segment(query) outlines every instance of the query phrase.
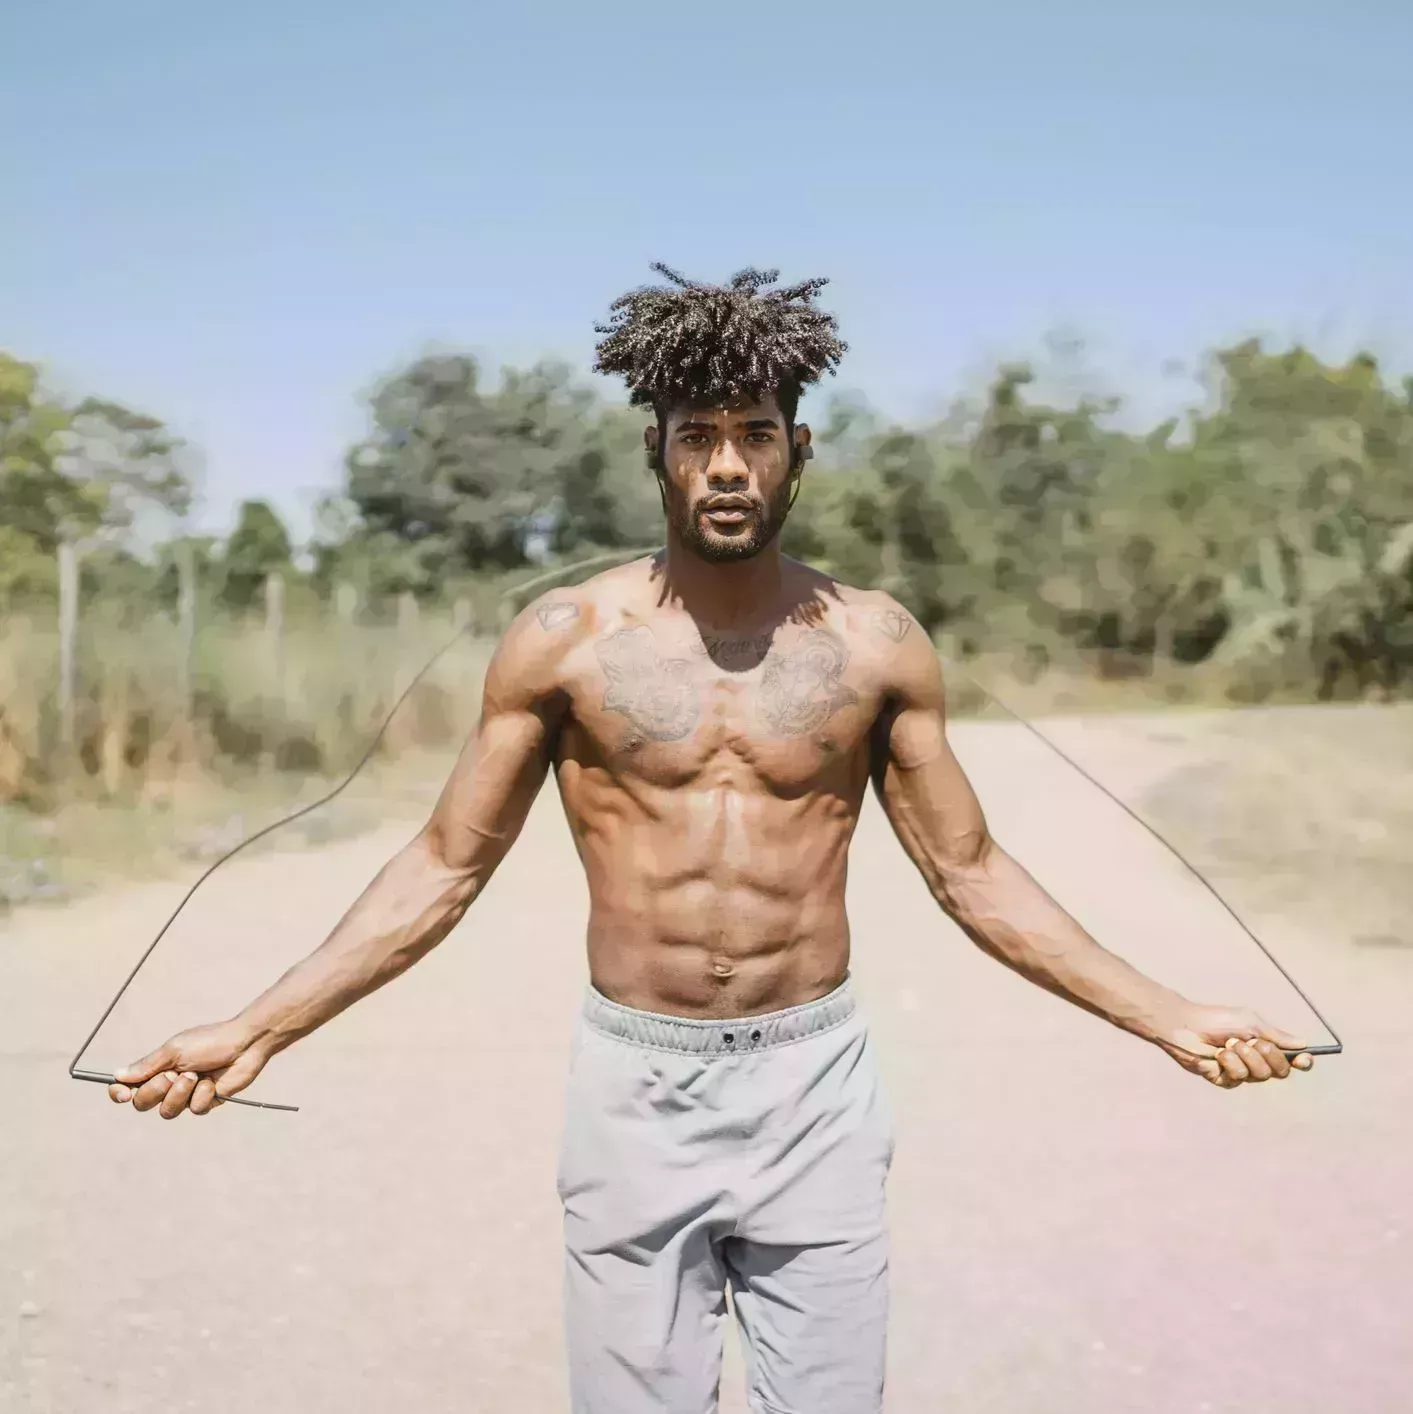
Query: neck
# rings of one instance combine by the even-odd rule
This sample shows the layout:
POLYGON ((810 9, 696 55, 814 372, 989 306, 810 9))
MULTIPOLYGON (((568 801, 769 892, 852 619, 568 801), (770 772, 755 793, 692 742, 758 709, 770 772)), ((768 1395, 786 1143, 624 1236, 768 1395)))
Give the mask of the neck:
POLYGON ((702 559, 683 544, 674 531, 669 528, 666 541, 665 594, 676 601, 699 623, 723 629, 761 617, 763 608, 777 603, 782 583, 782 560, 778 537, 752 558, 735 562, 715 563, 702 559))

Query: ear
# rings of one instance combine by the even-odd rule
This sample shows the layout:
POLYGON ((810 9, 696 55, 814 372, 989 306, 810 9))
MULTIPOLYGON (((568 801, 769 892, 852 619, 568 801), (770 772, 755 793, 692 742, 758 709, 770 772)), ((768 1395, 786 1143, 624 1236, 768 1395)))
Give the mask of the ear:
POLYGON ((811 431, 808 425, 801 423, 796 426, 794 434, 794 461, 796 474, 802 470, 804 463, 813 458, 814 454, 811 431))

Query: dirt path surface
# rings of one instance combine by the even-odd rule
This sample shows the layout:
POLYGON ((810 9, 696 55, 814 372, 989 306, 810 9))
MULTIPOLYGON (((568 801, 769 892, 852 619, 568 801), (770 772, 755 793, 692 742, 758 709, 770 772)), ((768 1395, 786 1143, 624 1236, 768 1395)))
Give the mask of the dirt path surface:
MULTIPOLYGON (((1413 1069, 1409 1063, 1413 958, 1406 797, 1410 715, 1367 708, 1363 714, 1217 720, 1196 715, 1047 723, 1056 741, 1220 872, 1220 885, 1341 1029, 1349 1051, 1286 1083, 1224 1094, 1184 1074, 1164 1056, 1032 987, 979 954, 938 911, 870 803, 851 857, 856 981, 871 1019, 901 1131, 890 1193, 895 1252, 888 1408, 901 1414, 1219 1414, 1401 1414, 1413 1405, 1413 1069), (1321 739, 1349 747, 1336 773, 1321 739)), ((111 1106, 101 1088, 66 1079, 68 1056, 181 892, 171 881, 0 923, 0 1053, 7 1102, 0 1137, 0 1410, 12 1414, 167 1414, 171 1412, 551 1414, 567 1407, 561 1366, 559 1217, 553 1182, 570 1027, 586 976, 581 942, 587 895, 556 797, 548 791, 503 869, 456 933, 412 972, 276 1061, 251 1095, 303 1106, 297 1116, 237 1109, 172 1124, 111 1106)), ((1191 997, 1264 1008, 1272 1020, 1322 1036, 1303 1006, 1220 908, 1162 847, 1018 727, 978 722, 952 729, 997 835, 1101 941, 1191 997)), ((85 1059, 109 1070, 187 1025, 229 1014, 318 941, 410 827, 403 822, 355 842, 233 863, 202 890, 85 1059)), ((733 1346, 722 1410, 744 1410, 733 1346)))

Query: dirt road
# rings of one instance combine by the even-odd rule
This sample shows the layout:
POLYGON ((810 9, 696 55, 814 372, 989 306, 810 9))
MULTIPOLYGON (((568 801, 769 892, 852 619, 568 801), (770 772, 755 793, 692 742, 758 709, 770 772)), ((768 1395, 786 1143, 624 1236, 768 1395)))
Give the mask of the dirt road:
MULTIPOLYGON (((562 1409, 558 1212, 553 1182, 568 1038, 585 975, 581 944, 587 894, 552 790, 496 879, 457 932, 411 973, 279 1059, 250 1093, 303 1106, 297 1116, 236 1109, 171 1124, 110 1105, 102 1089, 66 1079, 67 1058, 180 892, 163 883, 0 924, 0 1053, 6 1101, 0 1137, 0 1410, 22 1414, 416 1412, 546 1414, 562 1409)), ((1349 1052, 1290 1082, 1223 1094, 1184 1074, 1162 1055, 1035 989, 982 956, 941 916, 871 803, 852 854, 855 978, 871 1017, 901 1130, 891 1189, 895 1253, 889 1409, 902 1414, 1200 1414, 1399 1414, 1413 1407, 1413 1075, 1409 1062, 1413 950, 1327 934, 1328 900, 1305 869, 1237 870, 1222 884, 1343 1031, 1349 1052)), ((964 722, 952 734, 999 837, 1104 943, 1193 997, 1263 1007, 1272 1020, 1319 1035, 1304 1008, 1206 893, 1148 836, 1017 727, 964 722)), ((188 1024, 229 1014, 320 939, 410 826, 401 822, 370 838, 231 865, 200 893, 86 1059, 111 1069, 188 1024)), ((1152 721, 1056 724, 1053 734, 1128 799, 1175 798, 1185 774, 1225 800, 1241 781, 1201 775, 1193 718, 1161 731, 1152 721)), ((722 1409, 744 1409, 733 1348, 722 1409)))

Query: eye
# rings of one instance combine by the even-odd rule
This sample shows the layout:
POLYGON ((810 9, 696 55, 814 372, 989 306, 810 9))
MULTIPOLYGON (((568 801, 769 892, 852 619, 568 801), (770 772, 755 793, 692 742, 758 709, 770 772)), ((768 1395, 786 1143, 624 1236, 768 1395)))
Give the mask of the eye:
POLYGON ((700 444, 706 441, 705 435, 699 432, 688 432, 680 435, 679 441, 684 444, 695 445, 700 444))
POLYGON ((758 430, 749 434, 747 440, 751 441, 768 442, 773 441, 773 433, 763 430, 758 430))

